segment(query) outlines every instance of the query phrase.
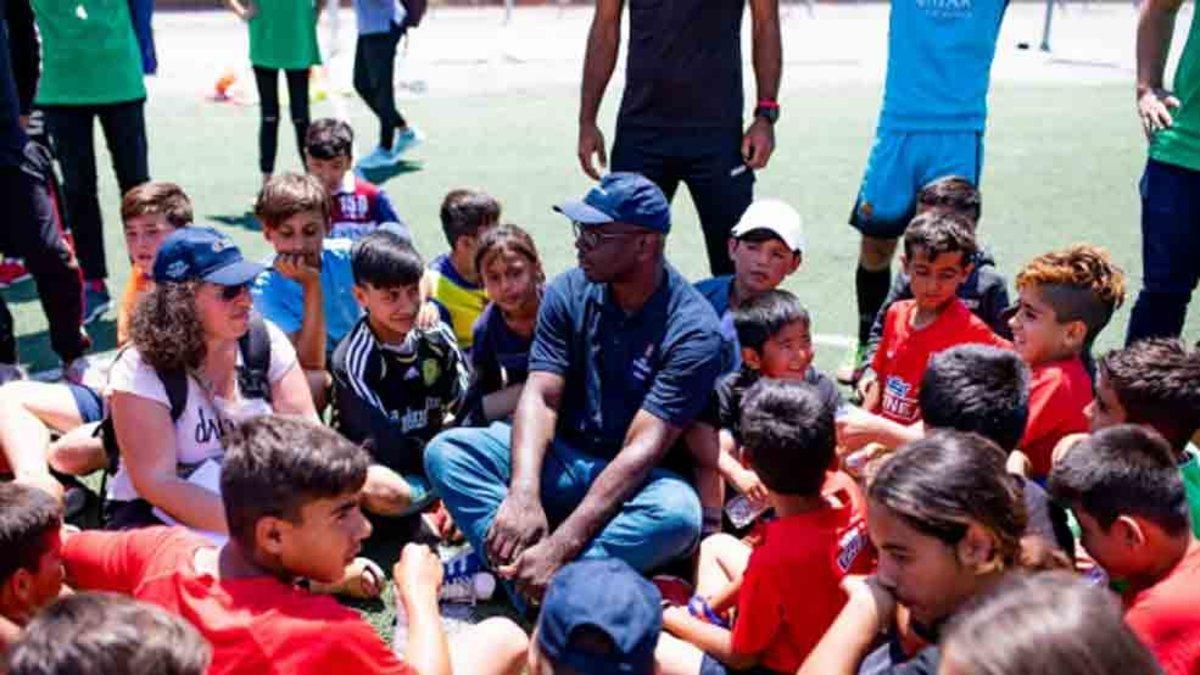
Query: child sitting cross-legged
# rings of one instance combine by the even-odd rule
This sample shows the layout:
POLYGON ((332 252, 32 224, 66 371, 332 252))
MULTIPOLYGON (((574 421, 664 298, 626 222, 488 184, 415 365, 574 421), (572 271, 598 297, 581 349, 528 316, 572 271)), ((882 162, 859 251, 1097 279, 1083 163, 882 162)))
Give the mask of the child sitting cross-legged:
POLYGON ((518 626, 506 619, 490 619, 473 627, 449 648, 440 622, 438 598, 444 570, 435 553, 420 544, 406 545, 393 571, 396 602, 407 615, 407 648, 402 661, 357 611, 304 589, 304 581, 335 583, 373 529, 359 508, 371 458, 364 450, 317 423, 296 418, 261 416, 243 423, 230 431, 219 482, 230 539, 219 548, 184 528, 154 527, 119 533, 87 531, 65 537, 61 553, 67 576, 75 589, 117 591, 157 605, 190 621, 213 646, 211 673, 233 674, 288 673, 411 673, 447 675, 452 672, 519 673, 529 642, 518 626))
POLYGON ((686 433, 685 441, 698 467, 698 480, 706 531, 710 533, 720 529, 726 482, 759 506, 767 502, 767 490, 756 473, 746 465, 741 446, 740 421, 744 392, 762 378, 801 381, 812 385, 829 408, 836 410, 841 403, 841 396, 832 380, 812 366, 813 355, 810 315, 797 298, 786 290, 777 289, 767 291, 739 306, 732 314, 741 354, 741 365, 737 371, 725 375, 718 381, 709 404, 686 433))
POLYGON ((702 542, 696 596, 688 607, 670 607, 664 611, 664 630, 705 652, 703 666, 698 653, 690 673, 706 673, 760 666, 771 672, 794 673, 839 613, 847 597, 838 584, 846 575, 870 573, 875 563, 861 506, 847 494, 824 495, 828 470, 835 456, 834 409, 815 387, 804 383, 762 379, 748 390, 743 400, 742 435, 750 463, 764 484, 778 519, 765 525, 761 544, 754 548, 726 534, 714 534, 702 542), (731 629, 728 616, 736 606, 731 629))
POLYGON ((505 224, 488 231, 481 237, 475 257, 475 263, 490 301, 474 327, 471 355, 472 379, 463 408, 464 424, 481 426, 510 416, 515 409, 528 374, 528 361, 545 279, 541 261, 535 244, 527 232, 516 225, 505 224))
POLYGON ((1192 533, 1184 487, 1170 446, 1157 433, 1140 426, 1122 425, 1101 430, 1069 448, 1055 463, 1048 480, 1052 493, 1073 510, 1081 527, 1083 547, 1110 578, 1125 585, 1122 595, 1126 622, 1153 653, 1167 675, 1182 675, 1200 672, 1200 612, 1195 611, 1200 601, 1200 544, 1192 533))
POLYGON ((468 383, 468 369, 449 326, 441 323, 429 331, 415 326, 421 305, 420 284, 423 267, 420 256, 404 238, 386 230, 376 230, 355 243, 351 255, 354 280, 353 294, 366 313, 336 348, 332 360, 337 428, 351 441, 366 444, 375 460, 364 491, 366 508, 379 515, 398 516, 416 512, 434 500, 423 470, 425 444, 443 428, 462 403, 468 383))

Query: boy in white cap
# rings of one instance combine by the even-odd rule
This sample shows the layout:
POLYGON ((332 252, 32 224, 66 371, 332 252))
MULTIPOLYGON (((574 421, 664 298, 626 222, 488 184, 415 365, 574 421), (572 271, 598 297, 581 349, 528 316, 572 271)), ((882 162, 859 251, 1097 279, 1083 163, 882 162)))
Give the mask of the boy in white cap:
POLYGON ((732 230, 728 245, 729 254, 735 269, 734 274, 714 277, 698 282, 695 287, 712 305, 721 321, 721 332, 726 344, 727 359, 724 372, 736 371, 740 364, 740 349, 733 323, 732 312, 751 300, 777 287, 801 266, 805 240, 801 216, 794 208, 778 199, 758 199, 750 205, 732 230))

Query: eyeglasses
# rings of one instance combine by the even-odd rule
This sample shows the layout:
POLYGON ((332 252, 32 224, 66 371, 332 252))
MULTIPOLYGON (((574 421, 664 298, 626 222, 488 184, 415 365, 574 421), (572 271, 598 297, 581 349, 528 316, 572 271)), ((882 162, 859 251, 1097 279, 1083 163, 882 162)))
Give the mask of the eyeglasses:
POLYGON ((244 284, 229 286, 220 286, 219 297, 226 302, 232 302, 241 296, 243 292, 248 292, 250 287, 248 283, 244 284))
POLYGON ((591 249, 596 247, 608 240, 630 236, 639 233, 631 232, 605 233, 599 231, 593 226, 586 226, 582 223, 578 221, 573 221, 572 225, 575 238, 585 248, 591 249))

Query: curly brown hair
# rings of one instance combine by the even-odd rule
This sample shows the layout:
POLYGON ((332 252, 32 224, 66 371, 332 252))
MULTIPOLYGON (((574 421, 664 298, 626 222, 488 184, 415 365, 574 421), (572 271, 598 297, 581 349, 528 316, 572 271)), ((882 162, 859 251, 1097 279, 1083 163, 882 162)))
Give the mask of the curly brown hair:
POLYGON ((204 331, 195 302, 195 296, 202 282, 196 281, 180 282, 159 282, 141 299, 134 310, 130 328, 131 341, 143 360, 158 371, 183 370, 197 370, 201 365, 206 355, 204 331))
POLYGON ((1083 321, 1088 329, 1087 340, 1089 344, 1110 319, 1115 310, 1125 301, 1126 279, 1124 271, 1114 263, 1107 249, 1088 244, 1077 244, 1040 255, 1026 264, 1016 277, 1016 286, 1019 290, 1028 287, 1039 287, 1044 299, 1054 309, 1058 322, 1083 321))

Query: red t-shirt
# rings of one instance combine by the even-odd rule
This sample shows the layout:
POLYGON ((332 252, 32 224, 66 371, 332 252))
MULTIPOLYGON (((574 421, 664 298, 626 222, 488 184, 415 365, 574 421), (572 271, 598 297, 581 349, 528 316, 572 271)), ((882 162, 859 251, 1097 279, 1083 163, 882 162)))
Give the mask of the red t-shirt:
POLYGON ((1193 543, 1190 550, 1168 576, 1150 588, 1125 597, 1125 621, 1155 656, 1167 675, 1194 675, 1200 672, 1200 571, 1200 545, 1193 543))
MULTIPOLYGON (((796 672, 846 603, 846 597, 839 584, 846 574, 868 574, 874 569, 875 555, 868 538, 864 514, 853 507, 862 501, 852 495, 838 494, 839 505, 780 519, 765 525, 762 543, 750 555, 739 596, 737 616, 732 633, 732 651, 738 655, 759 655, 759 664, 778 672, 796 672)), ((848 481, 848 489, 857 487, 848 481)))
POLYGON ((70 536, 63 546, 63 557, 69 580, 77 589, 121 592, 162 607, 190 621, 214 648, 208 674, 314 673, 409 673, 414 672, 394 655, 377 633, 355 612, 338 604, 333 598, 311 594, 267 576, 221 580, 194 570, 195 552, 212 545, 184 528, 157 527, 120 533, 84 532, 70 536))
POLYGON ((920 382, 930 359, 934 354, 959 344, 980 343, 1009 349, 1010 344, 994 334, 987 324, 977 317, 956 296, 929 326, 915 330, 910 323, 917 307, 915 300, 898 301, 888 308, 881 342, 871 365, 877 375, 882 394, 880 408, 876 412, 889 419, 904 424, 912 424, 921 418, 918 397, 920 382))
POLYGON ((1051 467, 1053 449, 1062 438, 1071 433, 1086 432, 1089 426, 1083 410, 1093 400, 1093 385, 1080 357, 1076 357, 1044 363, 1031 367, 1029 413, 1026 430, 1019 446, 1030 459, 1032 466, 1032 478, 1042 478, 1048 475, 1051 467))

